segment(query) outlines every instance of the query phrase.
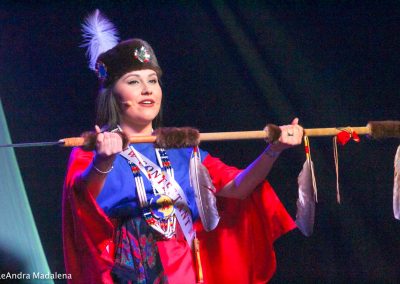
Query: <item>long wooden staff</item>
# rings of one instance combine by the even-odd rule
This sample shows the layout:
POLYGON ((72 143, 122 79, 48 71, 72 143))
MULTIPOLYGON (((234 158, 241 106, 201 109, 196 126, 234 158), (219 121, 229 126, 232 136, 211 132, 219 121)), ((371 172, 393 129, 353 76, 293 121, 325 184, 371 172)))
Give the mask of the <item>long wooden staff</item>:
MULTIPOLYGON (((198 133, 197 130, 190 128, 163 128, 156 130, 155 135, 149 136, 134 136, 129 138, 129 143, 155 143, 165 148, 188 147, 197 145, 201 142, 206 141, 246 140, 255 139, 266 139, 272 142, 278 139, 280 135, 280 130, 277 126, 270 124, 267 130, 253 131, 225 132, 203 133, 198 133)), ((321 136, 334 136, 343 130, 354 131, 359 135, 370 135, 372 138, 379 139, 394 137, 400 138, 400 121, 373 121, 362 127, 347 127, 323 128, 305 129, 304 134, 310 137, 321 136)), ((78 137, 74 138, 67 138, 59 140, 64 142, 63 146, 81 146, 87 143, 87 138, 83 137, 78 137)))
MULTIPOLYGON (((155 143, 161 147, 166 148, 171 148, 188 147, 197 145, 201 142, 210 141, 242 140, 261 139, 265 139, 272 142, 277 140, 280 135, 280 130, 278 126, 270 124, 267 130, 253 131, 224 132, 200 133, 195 129, 191 128, 161 128, 156 130, 153 136, 133 136, 128 138, 129 143, 155 143)), ((363 127, 341 127, 304 129, 304 134, 310 137, 327 136, 334 136, 343 131, 354 131, 359 135, 368 135, 375 139, 392 138, 390 137, 400 138, 400 121, 372 121, 363 127)), ((45 142, 23 143, 0 145, 0 147, 22 147, 45 146, 58 145, 66 147, 86 146, 86 148, 91 149, 94 147, 95 133, 87 133, 81 137, 76 137, 64 138, 54 142, 45 142)))

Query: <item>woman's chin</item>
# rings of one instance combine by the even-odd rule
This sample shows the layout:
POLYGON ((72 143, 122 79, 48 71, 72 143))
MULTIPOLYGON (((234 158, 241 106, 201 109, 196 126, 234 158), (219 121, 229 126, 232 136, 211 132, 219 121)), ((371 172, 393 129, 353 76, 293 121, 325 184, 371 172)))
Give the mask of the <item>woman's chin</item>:
POLYGON ((123 125, 128 126, 134 128, 142 128, 146 127, 151 126, 153 121, 155 118, 155 116, 150 116, 146 117, 139 117, 133 118, 126 120, 122 123, 123 125))

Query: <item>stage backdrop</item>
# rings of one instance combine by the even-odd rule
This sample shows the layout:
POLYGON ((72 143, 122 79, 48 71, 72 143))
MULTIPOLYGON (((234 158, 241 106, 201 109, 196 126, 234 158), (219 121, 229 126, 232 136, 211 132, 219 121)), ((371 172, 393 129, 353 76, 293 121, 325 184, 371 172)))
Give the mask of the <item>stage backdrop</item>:
MULTIPOLYGON (((0 94, 13 142, 50 141, 77 135, 94 127, 94 105, 97 89, 96 76, 88 69, 82 42, 80 26, 84 17, 96 8, 101 9, 118 27, 122 39, 137 37, 146 39, 154 48, 163 71, 164 126, 193 126, 204 132, 262 129, 266 123, 285 124, 297 116, 304 127, 363 126, 370 120, 399 120, 400 6, 399 1, 381 1, 375 5, 361 1, 311 5, 273 1, 268 3, 234 4, 222 1, 180 2, 175 4, 141 1, 39 1, 35 4, 2 0, 0 7, 0 94)), ((276 242, 278 268, 272 283, 304 282, 318 280, 325 282, 352 281, 393 281, 400 278, 400 271, 397 259, 400 252, 400 223, 393 218, 392 203, 393 159, 399 140, 372 141, 363 137, 361 142, 339 147, 339 161, 342 204, 336 204, 335 172, 331 138, 312 138, 311 143, 319 192, 314 234, 308 239, 295 230, 276 242)), ((15 151, 31 208, 51 271, 63 272, 61 229, 61 199, 62 185, 70 149, 54 147, 17 149, 15 151)), ((282 154, 268 177, 288 210, 294 217, 297 194, 296 178, 306 157, 301 146, 282 154)), ((229 164, 244 168, 266 147, 263 141, 203 143, 202 147, 229 164)))

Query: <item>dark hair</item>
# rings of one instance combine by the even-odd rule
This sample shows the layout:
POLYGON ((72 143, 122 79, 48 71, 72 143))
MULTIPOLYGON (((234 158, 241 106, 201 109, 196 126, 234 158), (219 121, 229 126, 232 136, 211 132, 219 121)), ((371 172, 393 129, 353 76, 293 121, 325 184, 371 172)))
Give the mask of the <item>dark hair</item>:
MULTIPOLYGON (((98 96, 96 100, 96 124, 101 128, 105 130, 111 130, 116 128, 119 123, 120 125, 120 120, 121 106, 118 100, 115 96, 112 91, 113 87, 112 86, 107 88, 101 88, 99 91, 98 96)), ((161 127, 162 123, 162 104, 160 110, 153 122, 153 128, 161 127)))
POLYGON ((120 117, 121 109, 119 104, 117 100, 112 91, 112 87, 107 88, 100 88, 96 102, 96 124, 102 128, 106 127, 106 129, 115 129, 120 122, 120 117))

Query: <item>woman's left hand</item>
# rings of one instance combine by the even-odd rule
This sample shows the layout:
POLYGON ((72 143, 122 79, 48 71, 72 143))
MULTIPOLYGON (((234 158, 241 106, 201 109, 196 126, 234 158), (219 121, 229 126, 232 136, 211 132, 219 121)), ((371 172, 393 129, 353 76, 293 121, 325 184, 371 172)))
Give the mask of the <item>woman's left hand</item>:
POLYGON ((273 150, 281 152, 282 151, 288 148, 298 145, 302 143, 303 133, 304 131, 302 127, 298 124, 299 120, 298 118, 295 118, 291 123, 290 125, 286 125, 280 126, 281 131, 281 135, 278 141, 279 142, 270 146, 274 149, 273 150))
MULTIPOLYGON (((268 145, 264 152, 244 170, 231 181, 224 186, 217 194, 220 196, 243 199, 249 196, 257 186, 263 181, 270 171, 275 161, 283 150, 301 144, 303 135, 303 128, 298 123, 299 119, 295 118, 290 125, 286 125, 280 126, 281 134, 277 141, 268 145)), ((268 126, 266 128, 268 131, 268 126)))

